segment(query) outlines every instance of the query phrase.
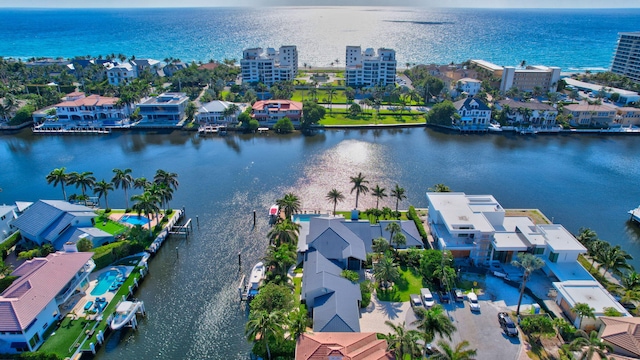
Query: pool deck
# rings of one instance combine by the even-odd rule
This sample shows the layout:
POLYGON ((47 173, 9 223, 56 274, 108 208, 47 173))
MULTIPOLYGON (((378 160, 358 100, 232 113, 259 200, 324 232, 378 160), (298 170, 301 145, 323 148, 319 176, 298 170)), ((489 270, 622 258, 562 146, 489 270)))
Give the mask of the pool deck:
MULTIPOLYGON (((126 226, 130 227, 134 227, 135 226, 127 222, 123 222, 119 221, 126 215, 131 216, 138 216, 138 214, 134 212, 124 213, 113 213, 113 212, 109 214, 109 219, 110 219, 126 226)), ((144 225, 140 225, 145 229, 149 229, 149 226, 155 226, 158 222, 158 221, 162 221, 164 214, 162 213, 158 215, 157 221, 156 222, 156 218, 152 215, 150 223, 144 225)), ((141 216, 146 218, 143 214, 141 216)))

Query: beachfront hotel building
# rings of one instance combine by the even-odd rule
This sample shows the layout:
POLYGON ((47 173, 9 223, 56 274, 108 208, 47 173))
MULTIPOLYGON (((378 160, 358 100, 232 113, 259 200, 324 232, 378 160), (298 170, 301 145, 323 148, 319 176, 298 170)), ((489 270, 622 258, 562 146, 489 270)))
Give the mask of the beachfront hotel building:
POLYGON ((619 37, 611 66, 611 71, 616 74, 623 75, 635 82, 640 82, 640 31, 636 32, 627 32, 619 33, 619 37))
POLYGON ((391 49, 380 48, 376 51, 370 47, 363 52, 360 46, 346 46, 345 71, 345 81, 347 86, 356 87, 384 86, 395 83, 397 63, 395 56, 395 51, 391 49))
POLYGON ((502 66, 497 65, 484 60, 471 60, 471 63, 482 69, 486 70, 494 77, 501 79, 500 86, 500 90, 503 94, 512 88, 516 88, 520 91, 525 92, 532 92, 537 89, 544 93, 556 91, 561 72, 560 67, 550 67, 539 65, 522 67, 502 66))
POLYGON ((271 87, 274 83, 282 81, 293 81, 297 75, 298 71, 298 54, 296 46, 281 46, 277 52, 274 48, 268 48, 265 50, 258 48, 244 49, 243 56, 240 62, 243 82, 254 83, 262 83, 271 87))

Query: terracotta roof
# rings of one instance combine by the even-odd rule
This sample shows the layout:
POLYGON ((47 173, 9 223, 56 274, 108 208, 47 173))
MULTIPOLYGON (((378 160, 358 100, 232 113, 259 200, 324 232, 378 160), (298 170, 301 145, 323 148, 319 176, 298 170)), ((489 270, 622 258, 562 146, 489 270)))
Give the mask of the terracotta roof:
POLYGON ((617 347, 634 354, 640 358, 640 318, 634 317, 599 317, 605 326, 601 335, 601 339, 617 347))
POLYGON ((116 104, 119 100, 119 98, 111 97, 107 97, 93 94, 87 97, 82 98, 72 101, 65 101, 55 105, 57 107, 69 107, 92 106, 97 106, 112 105, 116 104))
POLYGON ((203 64, 198 67, 198 70, 213 70, 217 68, 220 64, 216 62, 208 62, 210 63, 203 64))
POLYGON ((74 277, 91 258, 93 254, 87 252, 69 253, 57 252, 49 255, 45 258, 35 258, 24 263, 15 270, 11 275, 20 277, 0 295, 0 331, 21 331, 27 328, 36 318, 40 313, 74 277))
POLYGON ((511 109, 526 108, 533 110, 548 111, 558 111, 550 105, 545 103, 535 102, 527 102, 515 101, 511 99, 507 99, 505 100, 501 100, 497 102, 503 107, 507 104, 511 109))
POLYGON ((321 332, 317 333, 308 333, 300 335, 297 341, 295 360, 326 360, 331 356, 335 356, 344 360, 381 360, 386 359, 391 360, 396 358, 391 353, 387 351, 387 342, 384 340, 378 340, 375 333, 351 333, 329 332, 321 332))
POLYGON ((274 109, 272 110, 277 110, 279 105, 279 110, 289 110, 302 111, 303 107, 302 101, 300 102, 289 100, 262 100, 255 103, 252 108, 255 111, 259 111, 263 110, 265 106, 274 109))

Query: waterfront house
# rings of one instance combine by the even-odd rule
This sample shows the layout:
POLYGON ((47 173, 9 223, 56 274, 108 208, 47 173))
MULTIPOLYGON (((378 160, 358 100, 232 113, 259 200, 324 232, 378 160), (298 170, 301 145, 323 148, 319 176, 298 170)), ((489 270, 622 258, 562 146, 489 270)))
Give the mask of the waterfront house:
POLYGON ((615 123, 625 126, 636 125, 640 125, 640 108, 628 107, 620 107, 616 109, 615 123))
POLYGON ((10 225, 10 222, 14 220, 17 216, 16 212, 17 208, 16 206, 8 205, 0 205, 0 243, 10 235, 14 232, 14 231, 10 225))
POLYGON ((174 126, 186 118, 186 107, 189 101, 188 97, 185 93, 167 92, 154 97, 150 97, 135 105, 143 119, 137 126, 156 126, 161 125, 170 126, 174 126))
POLYGON ((453 104, 457 112, 460 116, 460 120, 453 120, 453 126, 464 131, 484 131, 488 129, 491 119, 491 110, 481 99, 470 97, 457 101, 453 104))
POLYGON ((246 107, 246 104, 235 104, 239 107, 232 115, 226 115, 226 112, 233 103, 219 100, 215 100, 201 105, 195 117, 198 123, 213 124, 222 124, 237 123, 237 117, 243 112, 246 107))
POLYGON ((95 265, 91 258, 94 253, 78 252, 70 253, 56 252, 49 255, 45 258, 36 258, 26 261, 10 275, 19 277, 0 295, 0 322, 0 353, 17 353, 37 350, 44 341, 44 335, 64 315, 68 308, 65 303, 76 293, 85 291, 88 286, 88 278, 95 265))
POLYGON ((462 93, 466 93, 468 96, 472 97, 476 95, 480 92, 482 83, 480 80, 469 78, 462 78, 456 81, 448 82, 451 84, 450 88, 450 92, 453 97, 461 95, 462 93))
POLYGON ((127 84, 133 79, 137 78, 137 68, 130 63, 126 62, 120 64, 108 66, 106 71, 108 80, 110 85, 118 86, 122 84, 127 84))
POLYGON ((298 71, 298 54, 296 46, 281 46, 277 52, 274 48, 268 48, 265 50, 258 48, 244 49, 243 56, 240 62, 242 78, 243 82, 250 83, 261 83, 271 87, 275 82, 286 81, 293 81, 297 75, 298 71))
POLYGON ((118 125, 123 123, 128 116, 129 110, 127 105, 119 103, 119 98, 96 95, 91 95, 87 96, 82 92, 74 92, 66 95, 63 102, 54 105, 56 112, 56 118, 50 122, 52 126, 56 122, 60 125, 66 124, 80 126, 92 126, 97 127, 105 125, 118 125))
POLYGON ((579 104, 572 104, 564 106, 564 113, 567 115, 571 115, 570 124, 574 126, 607 126, 615 122, 616 110, 613 106, 607 105, 592 105, 581 103, 579 104))
POLYGON ((187 63, 179 61, 175 61, 165 65, 162 69, 162 73, 166 76, 172 76, 177 72, 184 69, 188 68, 189 65, 187 63))
POLYGON ((295 360, 333 359, 348 360, 392 360, 396 357, 386 349, 388 345, 386 340, 378 338, 376 333, 355 333, 333 332, 324 332, 320 333, 305 333, 300 335, 296 342, 295 360))
POLYGON ((254 103, 252 107, 252 112, 251 116, 259 122, 260 126, 273 127, 277 122, 279 120, 285 117, 290 119, 294 126, 299 126, 303 112, 303 104, 300 102, 289 100, 261 100, 254 103))
POLYGON ((602 341, 606 343, 612 347, 612 357, 619 360, 636 359, 640 358, 640 340, 637 338, 640 333, 640 318, 636 317, 614 317, 604 316, 600 318, 603 326, 599 329, 599 335, 602 341))
POLYGON ((557 109, 548 104, 535 101, 528 102, 516 101, 511 99, 499 100, 495 105, 495 109, 498 110, 508 109, 507 116, 507 120, 509 124, 529 124, 535 127, 552 127, 556 125, 556 119, 558 115, 557 109))
POLYGON ((136 77, 143 73, 143 72, 147 71, 152 74, 158 74, 162 67, 162 63, 160 61, 153 59, 140 59, 136 58, 136 59, 130 61, 131 66, 135 69, 136 73, 136 77))
POLYGON ((22 237, 38 246, 51 243, 56 250, 62 249, 65 243, 70 242, 75 243, 81 238, 85 237, 92 241, 93 246, 97 247, 114 240, 112 235, 94 227, 97 215, 92 209, 85 206, 72 204, 64 201, 54 200, 40 200, 30 206, 10 224, 20 231, 22 237))
POLYGON ((338 265, 343 269, 353 270, 357 271, 361 269, 362 262, 366 261, 366 248, 363 240, 355 233, 345 226, 346 223, 342 217, 315 217, 310 219, 309 233, 306 237, 308 247, 316 249, 328 259, 338 265))
POLYGON ((345 69, 345 85, 353 87, 360 87, 383 86, 391 84, 395 84, 397 63, 394 49, 380 48, 376 52, 373 48, 369 48, 363 51, 360 46, 346 46, 345 69))

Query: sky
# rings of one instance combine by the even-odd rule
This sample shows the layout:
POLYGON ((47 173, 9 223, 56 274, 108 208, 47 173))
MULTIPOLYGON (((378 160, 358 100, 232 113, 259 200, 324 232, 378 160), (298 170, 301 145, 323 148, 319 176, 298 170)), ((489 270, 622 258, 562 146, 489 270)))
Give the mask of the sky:
POLYGON ((204 7, 227 6, 410 6, 443 7, 488 8, 632 8, 640 8, 640 0, 618 0, 614 1, 592 0, 532 0, 526 1, 504 0, 450 0, 446 1, 438 0, 233 0, 183 0, 179 1, 171 0, 107 0, 97 1, 75 0, 0 0, 0 7, 21 8, 27 7, 32 8, 85 8, 90 7, 94 8, 169 7, 204 7))

